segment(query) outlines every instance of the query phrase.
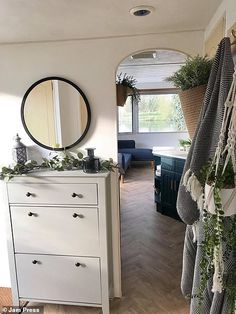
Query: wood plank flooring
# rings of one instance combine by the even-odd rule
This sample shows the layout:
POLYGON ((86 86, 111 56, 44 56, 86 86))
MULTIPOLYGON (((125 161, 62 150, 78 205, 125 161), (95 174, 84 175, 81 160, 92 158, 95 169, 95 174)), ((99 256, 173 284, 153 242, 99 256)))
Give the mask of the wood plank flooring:
POLYGON ((0 288, 0 309, 3 306, 11 306, 12 304, 11 289, 9 288, 0 288))
MULTIPOLYGON (((122 263, 122 276, 123 296, 122 300, 116 299, 111 302, 111 314, 189 314, 189 305, 180 293, 180 286, 182 256, 184 233, 185 228, 184 224, 171 218, 162 215, 156 212, 153 200, 153 171, 148 164, 147 166, 138 164, 129 169, 125 178, 125 183, 121 185, 121 199, 122 263)), ((101 313, 101 309, 83 308, 73 306, 51 305, 45 305, 44 314, 90 314, 101 313)))

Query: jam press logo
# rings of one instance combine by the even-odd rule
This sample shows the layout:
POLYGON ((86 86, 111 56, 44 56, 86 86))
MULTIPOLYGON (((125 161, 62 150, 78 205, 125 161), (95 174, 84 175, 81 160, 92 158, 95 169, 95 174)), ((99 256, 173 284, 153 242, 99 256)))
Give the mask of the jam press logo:
POLYGON ((1 314, 10 313, 31 313, 44 314, 44 310, 42 306, 36 307, 38 306, 22 307, 6 306, 2 306, 4 307, 0 308, 0 312, 1 314))

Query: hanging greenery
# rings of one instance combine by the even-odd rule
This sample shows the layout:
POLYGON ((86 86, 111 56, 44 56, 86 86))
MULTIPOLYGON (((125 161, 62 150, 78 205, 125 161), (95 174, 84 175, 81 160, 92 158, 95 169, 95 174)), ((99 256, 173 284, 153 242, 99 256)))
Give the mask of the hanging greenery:
POLYGON ((203 227, 201 235, 204 238, 198 239, 201 249, 200 272, 200 281, 197 293, 192 297, 198 297, 200 306, 204 296, 205 290, 211 279, 212 281, 211 291, 214 293, 226 293, 224 297, 229 307, 229 314, 236 314, 236 161, 235 157, 236 141, 236 72, 224 106, 224 115, 217 147, 213 159, 203 166, 199 174, 195 174, 187 171, 184 178, 186 189, 190 192, 192 197, 197 203, 200 213, 200 224, 196 221, 193 231, 196 226, 203 227))
POLYGON ((209 195, 205 192, 205 205, 200 216, 203 223, 204 238, 201 243, 202 251, 202 255, 200 265, 200 281, 197 295, 192 296, 198 298, 200 307, 203 300, 206 287, 209 279, 213 278, 212 292, 217 292, 221 293, 225 290, 229 296, 230 308, 229 314, 235 314, 236 298, 236 258, 229 271, 225 272, 224 266, 227 261, 236 251, 236 215, 231 215, 226 218, 226 214, 223 203, 222 194, 225 189, 232 191, 235 189, 235 181, 236 175, 232 161, 229 161, 225 167, 222 163, 217 167, 215 162, 211 160, 202 167, 198 178, 204 189, 206 184, 212 188, 212 197, 214 204, 214 214, 208 207, 210 207, 210 203, 207 199, 209 195))
MULTIPOLYGON (((83 161, 84 155, 80 152, 76 153, 68 152, 61 155, 56 155, 49 159, 45 158, 41 159, 44 160, 40 164, 33 160, 29 160, 24 164, 16 164, 12 166, 8 167, 4 166, 1 170, 0 175, 0 180, 11 180, 14 176, 26 174, 38 170, 43 169, 47 169, 59 171, 72 170, 83 170, 83 161)), ((113 161, 112 158, 108 160, 100 160, 100 171, 114 171, 114 169, 118 167, 113 161)))
POLYGON ((130 89, 130 93, 127 93, 133 96, 134 100, 139 101, 140 99, 140 94, 138 89, 136 88, 137 80, 132 76, 127 75, 127 73, 123 74, 124 73, 120 73, 119 75, 118 73, 116 80, 116 84, 117 86, 122 85, 120 86, 128 87, 130 89))

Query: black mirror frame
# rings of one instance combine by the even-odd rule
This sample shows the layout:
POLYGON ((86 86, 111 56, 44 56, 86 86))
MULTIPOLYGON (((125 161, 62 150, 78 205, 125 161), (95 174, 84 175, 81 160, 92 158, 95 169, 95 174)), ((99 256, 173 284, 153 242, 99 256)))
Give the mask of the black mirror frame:
POLYGON ((81 89, 74 83, 64 78, 55 76, 50 76, 52 77, 46 77, 35 82, 35 83, 31 85, 24 95, 22 100, 21 107, 21 118, 23 126, 26 132, 31 139, 38 145, 48 150, 59 151, 61 151, 69 149, 75 146, 81 142, 84 138, 88 131, 89 127, 91 123, 91 112, 89 103, 85 95, 81 89), (36 139, 34 137, 30 132, 28 128, 27 127, 26 122, 24 116, 24 111, 26 100, 28 96, 32 89, 41 83, 48 80, 58 80, 63 81, 71 85, 80 93, 83 98, 86 105, 88 117, 86 127, 83 133, 77 141, 70 145, 66 147, 58 148, 54 148, 43 144, 36 139))

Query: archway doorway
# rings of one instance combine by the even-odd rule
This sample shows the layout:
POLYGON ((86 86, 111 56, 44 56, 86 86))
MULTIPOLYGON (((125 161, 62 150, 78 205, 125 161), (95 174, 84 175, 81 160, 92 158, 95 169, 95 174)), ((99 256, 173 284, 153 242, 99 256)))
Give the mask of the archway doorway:
MULTIPOLYGON (((122 290, 125 297, 121 304, 124 313, 127 309, 136 313, 189 313, 188 304, 181 294, 180 284, 183 244, 185 227, 183 223, 171 215, 163 212, 156 198, 156 175, 159 170, 159 180, 161 181, 161 168, 155 163, 154 169, 150 167, 150 151, 152 156, 153 147, 178 147, 180 138, 188 138, 178 98, 177 91, 166 79, 174 73, 185 61, 186 55, 180 52, 161 49, 152 49, 134 54, 123 60, 117 69, 117 74, 131 76, 137 81, 136 86, 140 91, 140 101, 132 100, 132 95, 128 97, 124 107, 118 107, 117 116, 119 129, 118 138, 118 157, 121 172, 124 176, 124 181, 121 185, 121 244, 122 266, 122 290), (147 158, 143 157, 146 153, 147 158)), ((174 189, 173 181, 170 188, 174 189)))

